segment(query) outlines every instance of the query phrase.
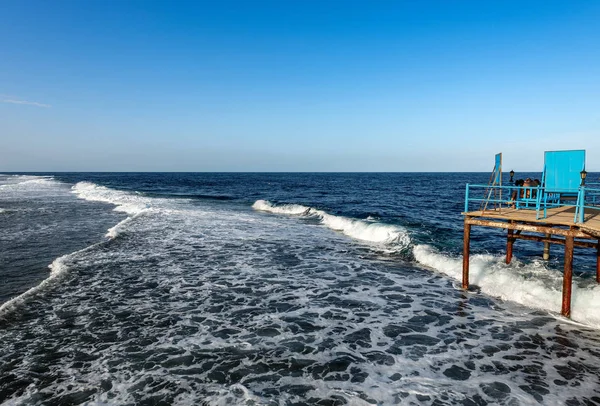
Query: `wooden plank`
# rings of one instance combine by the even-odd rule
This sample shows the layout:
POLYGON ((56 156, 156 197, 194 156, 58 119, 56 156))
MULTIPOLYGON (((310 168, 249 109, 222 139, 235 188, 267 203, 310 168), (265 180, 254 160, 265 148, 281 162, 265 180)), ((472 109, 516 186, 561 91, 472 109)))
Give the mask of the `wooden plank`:
POLYGON ((586 214, 584 223, 574 223, 574 207, 562 207, 548 210, 548 216, 544 219, 536 219, 536 214, 534 210, 526 210, 524 209, 518 210, 510 208, 504 208, 501 212, 493 210, 462 213, 471 217, 487 218, 510 221, 520 221, 544 225, 553 226, 557 225, 575 227, 586 233, 589 236, 600 237, 600 210, 590 209, 586 210, 586 214))
MULTIPOLYGON (((484 211, 474 211, 469 213, 477 213, 480 215, 494 215, 495 213, 501 213, 502 215, 511 214, 528 218, 536 218, 536 211, 531 209, 517 209, 508 207, 508 208, 505 207, 500 211, 492 209, 484 211)), ((572 223, 574 218, 575 210, 575 206, 564 206, 566 207, 553 208, 547 209, 547 218, 537 220, 535 221, 543 222, 554 217, 561 217, 570 218, 572 223)), ((600 209, 586 209, 585 214, 586 212, 585 220, 591 220, 600 217, 600 209)))
POLYGON ((585 226, 581 226, 580 229, 585 232, 596 237, 599 237, 600 239, 600 230, 598 230, 585 226))
POLYGON ((579 238, 591 239, 594 237, 575 229, 564 229, 558 228, 548 225, 537 225, 517 223, 509 223, 505 222, 471 218, 467 217, 464 224, 468 224, 480 226, 497 228, 519 230, 538 233, 559 235, 565 237, 569 236, 579 238))

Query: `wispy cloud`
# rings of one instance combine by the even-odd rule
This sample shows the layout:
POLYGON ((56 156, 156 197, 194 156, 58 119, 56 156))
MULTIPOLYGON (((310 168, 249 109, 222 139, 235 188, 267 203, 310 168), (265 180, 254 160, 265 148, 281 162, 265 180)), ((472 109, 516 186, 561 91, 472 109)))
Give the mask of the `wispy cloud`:
POLYGON ((11 96, 4 95, 0 95, 0 102, 5 103, 24 105, 37 106, 35 107, 50 108, 51 106, 52 105, 31 101, 21 100, 21 99, 11 96))

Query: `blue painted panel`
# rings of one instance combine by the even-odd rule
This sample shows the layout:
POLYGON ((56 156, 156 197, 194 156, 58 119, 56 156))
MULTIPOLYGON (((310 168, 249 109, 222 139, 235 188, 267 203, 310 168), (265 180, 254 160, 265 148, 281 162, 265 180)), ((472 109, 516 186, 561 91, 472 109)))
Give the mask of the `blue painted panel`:
POLYGON ((568 151, 545 151, 545 183, 546 191, 577 191, 581 183, 580 173, 585 167, 585 150, 572 150, 568 151))
POLYGON ((495 175, 494 184, 499 185, 501 185, 502 169, 502 153, 499 153, 495 155, 495 168, 494 166, 495 175))

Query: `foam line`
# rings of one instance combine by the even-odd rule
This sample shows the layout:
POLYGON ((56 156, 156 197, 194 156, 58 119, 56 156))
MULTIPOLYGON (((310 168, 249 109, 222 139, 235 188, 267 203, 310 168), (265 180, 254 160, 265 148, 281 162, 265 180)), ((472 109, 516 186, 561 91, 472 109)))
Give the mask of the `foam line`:
POLYGON ((410 243, 409 235, 405 229, 397 226, 366 221, 328 214, 324 211, 309 207, 295 204, 277 205, 265 200, 257 200, 252 207, 256 210, 278 214, 297 215, 309 216, 318 218, 322 224, 333 230, 341 232, 350 237, 365 241, 397 245, 403 248, 407 247, 410 243))
POLYGON ((0 189, 17 189, 31 185, 47 185, 56 182, 52 176, 39 176, 19 175, 15 175, 13 178, 19 180, 16 182, 7 183, 0 185, 0 189))
POLYGON ((53 181, 53 177, 41 177, 38 179, 33 179, 27 180, 17 183, 18 185, 31 184, 44 184, 53 181))

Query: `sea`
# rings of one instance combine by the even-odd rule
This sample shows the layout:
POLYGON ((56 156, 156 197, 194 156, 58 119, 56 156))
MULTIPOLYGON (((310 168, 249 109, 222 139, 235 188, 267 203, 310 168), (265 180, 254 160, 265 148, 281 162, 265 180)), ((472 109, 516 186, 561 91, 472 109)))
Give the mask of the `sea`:
POLYGON ((471 289, 460 288, 465 183, 488 184, 489 173, 43 173, 37 174, 0 174, 0 405, 335 405, 600 405, 600 289, 595 281, 595 250, 576 248, 572 319, 561 318, 562 246, 551 246, 551 260, 543 262, 541 243, 516 241, 514 261, 508 266, 504 261, 506 237, 500 230, 473 228, 471 243, 471 289))

